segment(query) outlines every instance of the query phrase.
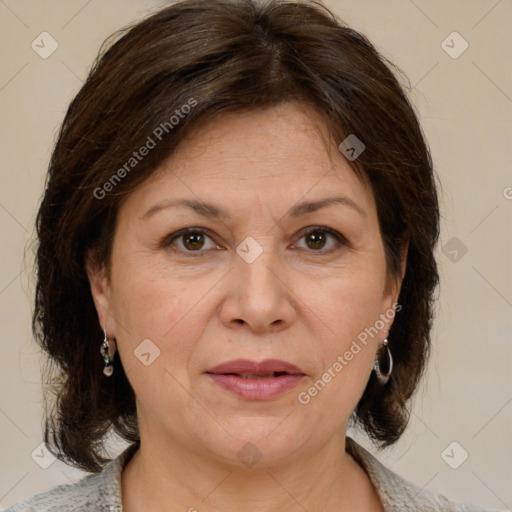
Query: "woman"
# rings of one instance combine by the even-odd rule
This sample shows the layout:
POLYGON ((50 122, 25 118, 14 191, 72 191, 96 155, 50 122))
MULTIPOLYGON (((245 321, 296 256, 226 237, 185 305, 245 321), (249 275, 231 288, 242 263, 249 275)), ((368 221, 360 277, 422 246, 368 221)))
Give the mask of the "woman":
POLYGON ((55 381, 56 407, 48 413, 45 438, 60 459, 94 474, 73 485, 61 486, 12 507, 9 511, 34 510, 204 510, 327 511, 450 510, 481 511, 479 506, 459 504, 422 490, 387 469, 346 434, 349 424, 357 424, 382 448, 397 442, 407 425, 408 405, 428 358, 434 294, 439 279, 433 252, 439 235, 439 211, 431 158, 414 111, 387 63, 364 36, 345 26, 318 3, 185 0, 162 10, 131 28, 97 60, 86 82, 70 106, 52 156, 46 192, 38 214, 37 286, 34 331, 62 377, 55 381), (111 430, 132 444, 113 462, 104 457, 104 441, 111 430))

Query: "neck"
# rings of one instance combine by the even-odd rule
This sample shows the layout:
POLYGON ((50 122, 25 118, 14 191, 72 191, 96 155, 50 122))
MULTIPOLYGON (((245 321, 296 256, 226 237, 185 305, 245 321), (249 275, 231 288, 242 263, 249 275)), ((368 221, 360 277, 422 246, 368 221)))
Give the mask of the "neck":
POLYGON ((144 510, 189 511, 257 512, 272 510, 287 512, 304 511, 383 511, 374 488, 365 472, 345 450, 345 432, 334 437, 319 450, 307 457, 301 457, 298 462, 283 461, 270 467, 257 467, 247 468, 220 462, 214 457, 207 457, 170 440, 163 447, 161 442, 150 442, 158 436, 141 436, 141 446, 124 469, 122 478, 123 511, 128 512, 144 510))

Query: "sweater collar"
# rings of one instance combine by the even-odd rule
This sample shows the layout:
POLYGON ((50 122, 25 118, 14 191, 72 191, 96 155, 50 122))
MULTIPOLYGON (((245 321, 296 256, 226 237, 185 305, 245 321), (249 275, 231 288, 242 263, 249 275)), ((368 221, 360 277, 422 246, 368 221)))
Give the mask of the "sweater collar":
POLYGON ((412 483, 407 481, 386 467, 373 455, 351 438, 346 436, 346 450, 355 459, 368 475, 380 499, 385 510, 422 510, 435 512, 441 510, 439 500, 441 498, 425 491, 412 483))

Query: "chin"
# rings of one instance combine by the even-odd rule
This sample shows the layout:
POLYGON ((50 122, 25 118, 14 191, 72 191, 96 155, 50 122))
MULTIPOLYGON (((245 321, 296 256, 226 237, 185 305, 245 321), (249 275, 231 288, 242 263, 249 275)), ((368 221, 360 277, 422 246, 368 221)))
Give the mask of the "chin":
POLYGON ((211 452, 228 465, 249 468, 255 467, 262 468, 274 466, 294 455, 304 442, 304 431, 299 428, 293 429, 294 424, 291 422, 285 425, 291 418, 270 416, 243 416, 245 417, 232 418, 228 421, 222 421, 219 417, 219 422, 225 429, 219 428, 215 437, 210 437, 203 441, 211 452))

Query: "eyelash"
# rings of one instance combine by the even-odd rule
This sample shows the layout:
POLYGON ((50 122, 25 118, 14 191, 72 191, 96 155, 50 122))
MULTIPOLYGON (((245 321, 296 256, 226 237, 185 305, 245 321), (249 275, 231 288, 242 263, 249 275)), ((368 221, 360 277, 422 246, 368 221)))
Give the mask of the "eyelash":
MULTIPOLYGON (((299 239, 300 240, 312 233, 317 233, 331 235, 337 242, 337 247, 327 250, 320 249, 318 250, 308 250, 314 254, 323 255, 329 254, 337 250, 341 246, 349 245, 347 239, 340 233, 330 228, 323 226, 315 226, 302 233, 299 239)), ((207 231, 201 228, 186 228, 170 235, 165 238, 160 245, 161 248, 167 248, 172 245, 174 241, 191 234, 202 234, 211 239, 207 231)), ((201 250, 193 251, 182 249, 176 247, 177 250, 193 257, 203 257, 209 250, 201 250)))

